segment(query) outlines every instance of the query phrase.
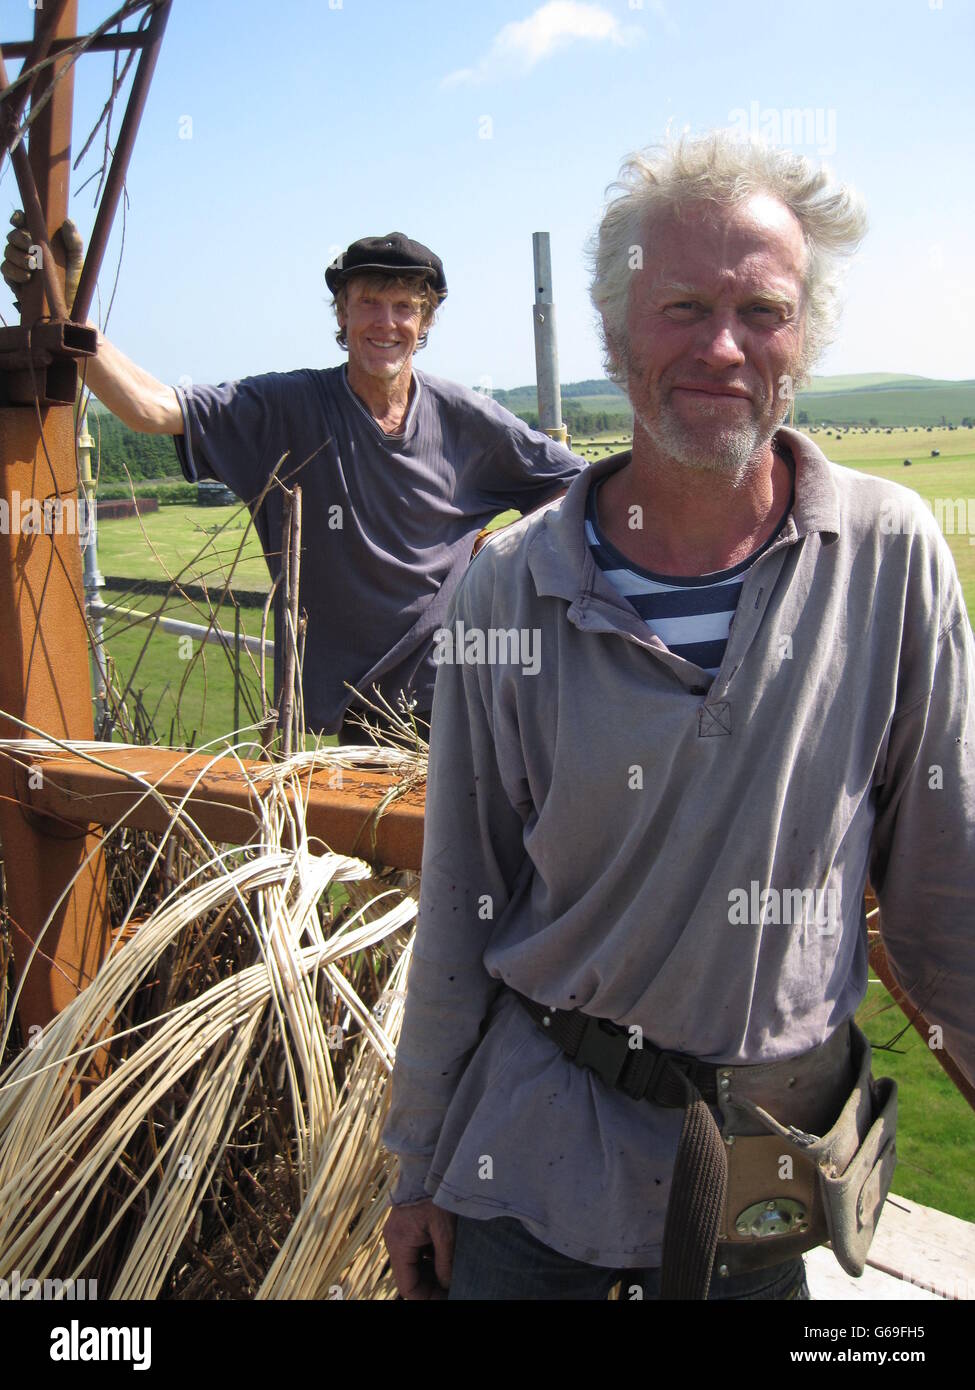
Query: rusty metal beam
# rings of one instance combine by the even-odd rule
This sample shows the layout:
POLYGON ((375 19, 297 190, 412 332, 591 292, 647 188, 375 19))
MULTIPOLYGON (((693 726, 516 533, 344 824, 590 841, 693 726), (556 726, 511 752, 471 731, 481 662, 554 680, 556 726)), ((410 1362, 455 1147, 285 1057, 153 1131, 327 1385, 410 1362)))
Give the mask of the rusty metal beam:
MULTIPOLYGON (((65 320, 69 317, 57 266, 48 236, 46 215, 37 186, 28 152, 21 141, 11 152, 11 159, 31 238, 41 251, 41 267, 43 290, 55 318, 65 320)), ((35 323, 43 308, 38 306, 32 316, 28 316, 27 304, 32 300, 38 305, 38 288, 32 284, 24 287, 21 293, 23 321, 35 323)), ((0 54, 0 92, 7 88, 7 76, 3 58, 0 54)), ((68 203, 65 197, 65 212, 68 203)))
MULTIPOLYGON (((72 38, 58 39, 51 42, 47 50, 36 55, 32 51, 35 41, 16 41, 2 45, 3 53, 12 59, 21 58, 25 59, 24 68, 30 67, 43 60, 49 53, 55 56, 73 48, 82 36, 72 38)), ((145 31, 127 31, 120 34, 105 34, 89 40, 85 44, 84 53, 101 52, 126 51, 145 47, 147 42, 145 31)))
POLYGON ((153 13, 146 32, 146 41, 139 62, 116 143, 111 165, 90 239, 71 314, 75 321, 84 322, 87 317, 97 279, 126 176, 128 166, 171 7, 171 0, 165 0, 153 13))
POLYGON ((94 355, 97 349, 97 331, 65 320, 24 327, 0 328, 0 406, 57 403, 73 405, 76 397, 77 379, 76 358, 94 355))
MULTIPOLYGON (((170 807, 185 801, 186 812, 214 842, 247 844, 259 826, 259 794, 252 779, 267 775, 269 765, 154 747, 130 749, 107 746, 98 755, 102 767, 82 756, 65 753, 35 761, 21 754, 14 778, 22 805, 68 833, 85 824, 110 826, 121 820, 130 827, 160 832, 170 824, 170 814, 132 778, 134 773, 153 786, 170 807)), ((393 774, 371 770, 338 770, 333 766, 298 776, 299 799, 289 787, 287 795, 306 825, 308 836, 333 850, 391 867, 419 869, 422 861, 424 787, 406 791, 377 816, 381 804, 399 782, 393 774)))
MULTIPOLYGON (((65 252, 60 243, 54 244, 54 236, 67 216, 71 167, 71 127, 74 84, 74 70, 69 58, 58 60, 41 74, 32 92, 32 112, 50 90, 50 98, 31 125, 28 143, 29 166, 43 221, 37 228, 29 207, 25 207, 32 236, 39 244, 50 243, 50 254, 45 246, 43 283, 27 284, 19 295, 22 308, 21 323, 31 324, 48 315, 67 318, 63 295, 65 252), (54 271, 56 265, 59 287, 52 301, 48 269, 54 271)), ((77 30, 77 0, 67 0, 61 12, 53 37, 68 37, 77 30)), ((38 10, 35 16, 35 40, 45 27, 44 11, 38 10)), ((18 186, 26 197, 24 182, 18 173, 18 186)))
MULTIPOLYGON (((23 44, 6 44, 0 51, 0 74, 3 70, 3 56, 25 58, 21 73, 26 73, 46 58, 52 47, 56 30, 68 0, 52 0, 49 6, 38 19, 33 40, 23 44)), ((2 89, 7 85, 5 76, 0 84, 0 169, 2 169, 3 156, 18 132, 21 118, 39 74, 35 73, 22 83, 18 80, 9 96, 2 89)))
MULTIPOLYGON (((24 500, 56 498, 77 503, 73 409, 69 406, 53 406, 32 411, 17 407, 0 409, 0 496, 5 500, 12 525, 0 528, 0 612, 4 635, 4 656, 0 666, 0 731, 4 737, 23 737, 23 729, 8 714, 62 738, 91 738, 93 725, 80 550, 73 527, 61 535, 28 532, 13 523, 13 510, 24 500)), ((19 1009, 22 1028, 46 1023, 94 976, 110 938, 106 873, 100 853, 83 869, 69 896, 57 907, 59 896, 100 841, 84 827, 43 826, 22 806, 10 763, 0 759, 0 839, 17 977, 24 980, 19 1009), (23 979, 28 957, 51 911, 56 913, 40 944, 40 953, 23 979)))
MULTIPOLYGON (((110 941, 107 882, 99 838, 85 826, 65 828, 40 822, 21 805, 12 767, 5 759, 0 767, 0 841, 3 853, 7 911, 11 920, 15 968, 21 988, 18 1010, 22 1029, 47 1022, 95 975, 110 941), (26 965, 35 943, 40 947, 29 970, 26 965)), ((18 719, 61 738, 90 739, 93 726, 80 548, 74 527, 48 534, 12 524, 0 528, 0 619, 4 634, 4 658, 0 666, 0 728, 4 736, 22 736, 18 719)), ((78 489, 72 404, 0 407, 0 493, 10 519, 26 500, 31 510, 47 501, 77 502, 78 489)), ((28 190, 36 193, 33 232, 49 244, 66 216, 69 187, 73 73, 67 71, 29 131, 28 190)), ((46 314, 43 282, 21 294, 23 328, 4 339, 15 360, 6 382, 23 383, 25 368, 15 365, 27 335, 44 352, 77 332, 67 324, 53 329, 39 322, 46 314)), ((50 297, 63 311, 63 251, 44 256, 50 297)), ((53 36, 68 37, 77 29, 77 0, 65 0, 53 36)), ((42 102, 67 58, 44 69, 33 86, 32 105, 42 102)), ((41 46, 48 17, 41 8, 35 12, 35 41, 41 46)), ((42 378, 62 367, 55 362, 41 367, 42 378)), ((71 356, 65 358, 69 375, 76 370, 71 356)))

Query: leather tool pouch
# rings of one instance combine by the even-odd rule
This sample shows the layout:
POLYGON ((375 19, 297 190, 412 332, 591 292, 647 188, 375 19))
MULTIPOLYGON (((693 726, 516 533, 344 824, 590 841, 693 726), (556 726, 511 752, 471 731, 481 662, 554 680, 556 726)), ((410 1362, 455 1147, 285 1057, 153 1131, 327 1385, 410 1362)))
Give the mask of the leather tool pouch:
POLYGON ((894 1173, 897 1085, 889 1078, 872 1079, 870 1043, 852 1021, 824 1046, 791 1061, 764 1066, 718 1068, 719 1103, 729 1163, 727 1202, 715 1263, 716 1273, 731 1275, 786 1261, 828 1239, 841 1266, 851 1275, 860 1275, 894 1173))

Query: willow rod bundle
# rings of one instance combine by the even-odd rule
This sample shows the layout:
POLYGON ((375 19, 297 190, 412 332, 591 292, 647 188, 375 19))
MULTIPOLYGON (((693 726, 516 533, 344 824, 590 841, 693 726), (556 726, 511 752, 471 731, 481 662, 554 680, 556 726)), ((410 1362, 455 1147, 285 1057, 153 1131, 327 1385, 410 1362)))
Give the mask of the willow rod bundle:
MULTIPOLYGON (((383 760, 378 750, 350 748, 299 755, 253 779, 261 818, 255 843, 220 852, 176 809, 138 884, 143 897, 163 855, 177 845, 183 880, 137 922, 135 900, 123 912, 127 928, 93 980, 0 1075, 0 1277, 18 1268, 26 1277, 71 1280, 109 1271, 111 1299, 201 1294, 199 1269, 210 1269, 222 1286, 265 1298, 388 1297, 392 1293, 379 1236, 391 1180, 391 1160, 379 1143, 403 1002, 417 903, 416 877, 393 888, 380 884, 364 861, 328 852, 311 854, 300 808, 301 774, 322 762, 374 766, 383 760), (107 1048, 113 1062, 103 1079, 77 1089, 91 1055, 107 1048), (163 1004, 146 1016, 146 999, 163 1004)), ((410 783, 423 773, 423 750, 386 757, 410 783)), ((28 741, 33 757, 56 756, 57 748, 28 741)), ((99 745, 62 745, 97 759, 99 745)))

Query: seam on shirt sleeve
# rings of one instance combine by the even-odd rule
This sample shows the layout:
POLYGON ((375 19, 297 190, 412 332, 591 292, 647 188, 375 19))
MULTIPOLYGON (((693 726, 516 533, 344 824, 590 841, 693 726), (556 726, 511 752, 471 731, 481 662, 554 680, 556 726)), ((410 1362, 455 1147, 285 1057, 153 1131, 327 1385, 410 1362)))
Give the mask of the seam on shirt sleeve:
MULTIPOLYGON (((895 711, 891 722, 892 726, 922 706, 929 702, 934 692, 934 682, 930 687, 917 699, 899 711, 895 711)), ((967 614, 960 612, 956 612, 955 616, 939 631, 936 645, 938 649, 935 659, 935 668, 940 658, 940 649, 946 639, 958 626, 963 619, 967 622, 967 614)))
POLYGON ((182 436, 173 436, 177 455, 180 453, 180 439, 182 439, 182 447, 185 457, 183 470, 189 482, 199 482, 199 473, 193 456, 191 423, 183 390, 178 385, 174 389, 181 411, 184 429, 182 436))

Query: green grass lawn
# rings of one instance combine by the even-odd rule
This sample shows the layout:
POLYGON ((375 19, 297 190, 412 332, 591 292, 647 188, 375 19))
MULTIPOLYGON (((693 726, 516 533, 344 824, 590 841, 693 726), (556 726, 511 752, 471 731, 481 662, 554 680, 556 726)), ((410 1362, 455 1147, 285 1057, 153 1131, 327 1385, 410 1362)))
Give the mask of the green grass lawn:
MULTIPOLYGON (((174 505, 144 516, 100 522, 98 532, 99 567, 106 577, 174 579, 187 584, 205 584, 213 592, 213 608, 230 574, 237 589, 268 591, 270 575, 246 509, 240 505, 205 509, 194 505, 174 505)), ((192 641, 192 649, 176 635, 119 617, 106 619, 105 641, 123 686, 128 686, 127 705, 141 701, 159 742, 199 745, 234 729, 234 660, 220 646, 192 641)), ((105 590, 104 601, 206 626, 212 613, 205 605, 147 596, 132 598, 116 590, 105 590)), ((241 657, 240 723, 246 725, 261 708, 256 660, 243 651, 241 657)), ((260 636, 261 609, 241 608, 241 631, 244 636, 260 636)), ((231 633, 234 628, 234 609, 224 602, 216 624, 231 633)), ((272 660, 267 656, 267 681, 273 680, 272 660)), ((273 616, 266 636, 273 641, 273 616)))
MULTIPOLYGON (((148 622, 138 622, 118 612, 105 617, 104 641, 121 686, 126 689, 126 702, 131 715, 139 702, 151 723, 152 741, 164 744, 196 746, 229 733, 234 727, 234 652, 227 653, 221 646, 192 639, 187 641, 148 622)), ((105 601, 127 609, 178 619, 205 626, 212 616, 203 605, 111 592, 104 595, 105 601)), ((260 718, 258 657, 242 649, 240 659, 241 675, 240 726, 253 723, 251 710, 260 718)), ((261 609, 241 609, 241 635, 260 637, 261 609)), ((234 626, 233 608, 223 607, 216 623, 232 634, 234 626)), ((267 659, 267 681, 270 686, 273 669, 270 653, 267 659)), ((266 636, 273 640, 273 617, 266 636)))
POLYGON ((158 511, 144 516, 98 522, 99 567, 104 575, 159 579, 179 577, 185 582, 203 583, 218 589, 232 571, 235 588, 268 591, 271 580, 256 533, 244 506, 202 507, 191 505, 161 506, 158 511))

